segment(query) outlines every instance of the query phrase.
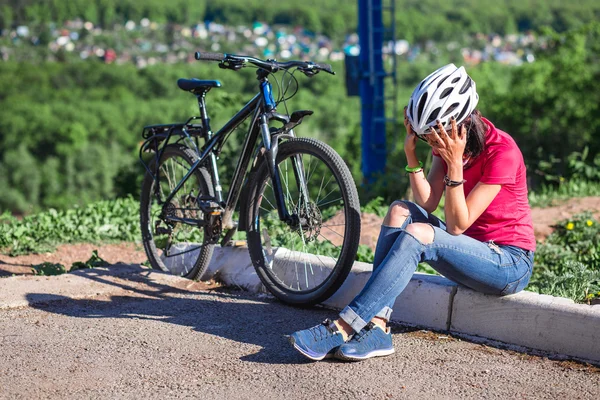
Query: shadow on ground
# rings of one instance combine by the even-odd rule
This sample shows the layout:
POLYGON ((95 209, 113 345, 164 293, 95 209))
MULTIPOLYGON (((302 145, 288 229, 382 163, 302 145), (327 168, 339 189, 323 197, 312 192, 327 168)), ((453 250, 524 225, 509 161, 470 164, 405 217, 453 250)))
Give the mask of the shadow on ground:
POLYGON ((16 275, 32 275, 32 266, 22 263, 10 263, 0 260, 0 278, 13 276, 16 275))
MULTIPOLYGON (((268 297, 259 297, 229 288, 219 288, 200 291, 177 287, 148 279, 149 270, 140 268, 138 272, 125 275, 117 282, 106 278, 115 276, 115 270, 111 271, 96 269, 77 271, 76 274, 97 282, 115 286, 135 293, 130 296, 124 295, 93 299, 73 299, 66 296, 31 293, 26 296, 31 307, 53 313, 71 317, 95 319, 102 318, 144 319, 190 327, 194 330, 239 342, 261 346, 260 352, 241 357, 245 361, 270 364, 293 364, 310 362, 290 347, 285 335, 317 324, 326 318, 335 316, 335 312, 318 307, 308 309, 288 306, 268 297)), ((184 280, 176 280, 184 286, 203 284, 184 280)))
MULTIPOLYGON (((69 297, 44 293, 31 293, 26 296, 30 307, 69 317, 95 319, 105 318, 124 319, 143 319, 189 327, 196 331, 243 343, 256 345, 261 348, 258 352, 240 357, 242 361, 270 364, 300 364, 312 362, 299 354, 289 345, 286 336, 295 331, 316 325, 325 319, 335 317, 337 312, 320 307, 302 308, 288 306, 270 297, 261 297, 231 288, 209 288, 206 284, 182 279, 174 279, 166 285, 151 278, 163 273, 149 270, 138 265, 124 265, 120 268, 79 270, 72 273, 96 282, 117 287, 132 293, 132 295, 116 295, 91 299, 73 299, 69 297), (116 282, 114 277, 121 277, 116 282)), ((440 334, 394 323, 391 331, 395 334, 407 333, 429 340, 438 340, 440 334)), ((511 350, 513 346, 498 342, 484 341, 488 347, 511 350)), ((533 351, 534 355, 556 358, 554 355, 533 351)), ((440 333, 447 339, 454 335, 440 333)), ((527 348, 518 351, 530 353, 527 348)), ((461 340, 470 341, 468 337, 461 340)))

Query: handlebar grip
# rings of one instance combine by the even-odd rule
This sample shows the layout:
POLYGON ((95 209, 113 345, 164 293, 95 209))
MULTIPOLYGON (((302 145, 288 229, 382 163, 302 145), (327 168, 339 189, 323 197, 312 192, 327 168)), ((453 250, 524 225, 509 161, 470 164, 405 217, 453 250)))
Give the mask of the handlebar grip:
POLYGON ((226 55, 222 53, 213 53, 207 52, 203 53, 199 52, 195 52, 194 56, 196 60, 216 61, 220 61, 219 62, 224 60, 226 55))
POLYGON ((327 72, 331 74, 335 74, 336 73, 332 70, 332 66, 330 64, 320 63, 315 63, 315 64, 318 68, 327 72))

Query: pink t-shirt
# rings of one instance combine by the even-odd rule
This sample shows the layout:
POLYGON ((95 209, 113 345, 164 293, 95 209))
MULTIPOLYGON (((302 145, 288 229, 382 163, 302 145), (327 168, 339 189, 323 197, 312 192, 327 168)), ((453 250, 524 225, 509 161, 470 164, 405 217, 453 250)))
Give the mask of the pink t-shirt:
MULTIPOLYGON (((471 166, 463 171, 465 198, 478 182, 501 185, 500 191, 488 207, 472 225, 463 233, 482 242, 493 241, 498 244, 512 245, 528 250, 536 251, 536 244, 527 193, 526 170, 522 154, 512 137, 497 128, 487 119, 481 118, 488 126, 484 152, 472 162, 471 166)), ((447 172, 447 164, 442 160, 445 172, 447 172)), ((435 151, 434 156, 440 157, 435 151)))

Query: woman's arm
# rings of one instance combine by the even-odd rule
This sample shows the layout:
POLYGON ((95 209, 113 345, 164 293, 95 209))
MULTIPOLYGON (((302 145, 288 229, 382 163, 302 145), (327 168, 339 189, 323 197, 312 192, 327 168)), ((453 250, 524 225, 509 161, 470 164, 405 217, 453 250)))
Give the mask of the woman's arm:
MULTIPOLYGON (((443 193, 443 178, 444 174, 442 160, 438 157, 434 157, 431 169, 426 179, 423 170, 409 174, 409 179, 416 203, 430 213, 436 209, 443 193)), ((419 162, 416 155, 416 144, 417 138, 408 120, 405 106, 404 111, 404 123, 407 133, 404 146, 408 167, 415 168, 419 166, 419 162)))
MULTIPOLYGON (((501 185, 496 185, 486 184, 479 182, 471 191, 465 200, 463 185, 452 187, 446 187, 445 207, 444 207, 447 232, 453 235, 458 235, 464 233, 479 217, 491 203, 501 189, 501 185)), ((449 179, 455 180, 453 176, 449 179)), ((462 171, 460 175, 462 181, 462 171)))
POLYGON ((431 213, 438 207, 444 188, 443 180, 444 174, 442 160, 438 157, 433 157, 433 163, 426 179, 423 171, 416 173, 410 173, 410 184, 417 204, 424 208, 427 212, 431 213))

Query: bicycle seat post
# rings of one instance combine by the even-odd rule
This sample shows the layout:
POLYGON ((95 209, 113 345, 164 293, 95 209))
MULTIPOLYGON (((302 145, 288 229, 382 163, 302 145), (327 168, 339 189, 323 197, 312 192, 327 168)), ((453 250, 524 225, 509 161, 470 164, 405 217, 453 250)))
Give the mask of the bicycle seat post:
MULTIPOLYGON (((210 140, 212 136, 212 131, 210 125, 210 120, 208 116, 205 99, 207 91, 202 91, 196 94, 197 99, 200 112, 201 121, 203 126, 204 136, 206 143, 210 140)), ((218 174, 217 163, 217 158, 213 151, 210 155, 210 163, 212 171, 211 176, 214 185, 215 195, 217 202, 221 203, 223 200, 222 188, 220 182, 218 174)))
POLYGON ((201 93, 196 94, 197 99, 200 112, 201 120, 205 132, 206 138, 208 141, 212 135, 211 129, 210 127, 210 123, 207 112, 205 99, 206 91, 202 91, 201 93))

